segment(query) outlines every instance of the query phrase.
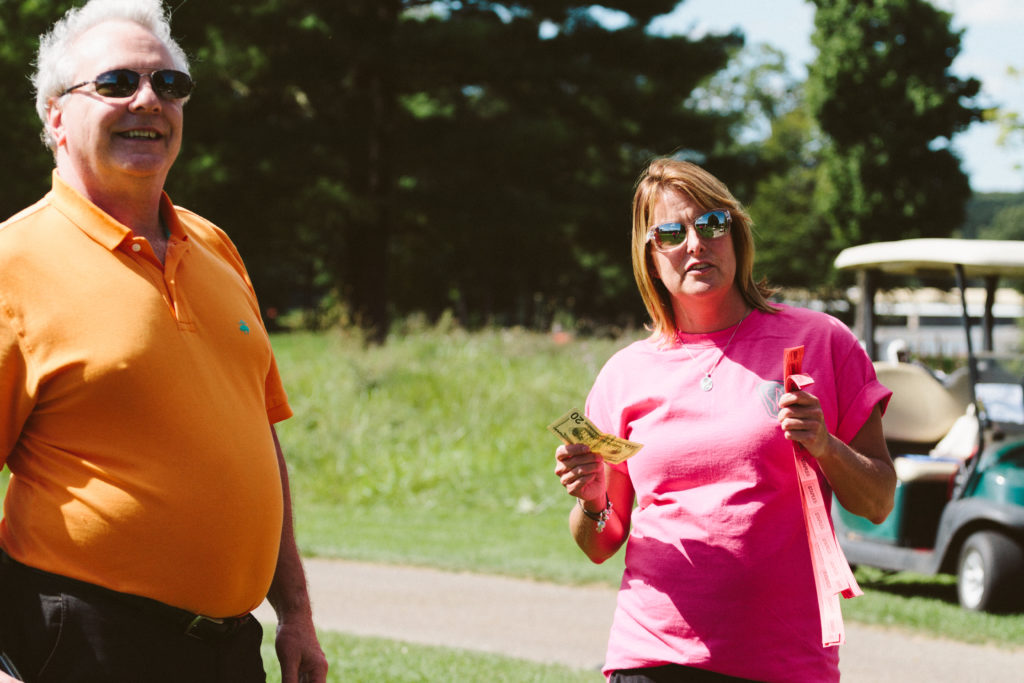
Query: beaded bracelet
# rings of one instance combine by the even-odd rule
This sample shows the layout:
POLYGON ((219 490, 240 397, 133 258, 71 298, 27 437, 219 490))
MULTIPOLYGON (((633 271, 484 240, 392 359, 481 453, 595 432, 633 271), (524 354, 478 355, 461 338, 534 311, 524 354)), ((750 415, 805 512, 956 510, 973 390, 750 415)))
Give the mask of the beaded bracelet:
POLYGON ((587 510, 582 499, 577 499, 580 508, 585 516, 596 522, 596 529, 599 534, 603 531, 610 516, 613 506, 606 491, 606 506, 601 512, 592 512, 587 510))

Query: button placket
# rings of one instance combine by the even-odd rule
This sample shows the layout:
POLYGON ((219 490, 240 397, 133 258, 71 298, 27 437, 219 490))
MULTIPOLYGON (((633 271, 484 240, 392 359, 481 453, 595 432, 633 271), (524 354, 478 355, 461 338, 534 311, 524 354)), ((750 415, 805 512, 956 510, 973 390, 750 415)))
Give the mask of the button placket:
POLYGON ((188 247, 187 243, 177 240, 172 237, 169 241, 163 270, 164 284, 170 300, 175 317, 179 324, 188 327, 192 325, 185 303, 179 296, 177 287, 179 275, 178 271, 182 258, 188 247))
POLYGON ((130 240, 129 250, 137 256, 136 260, 147 278, 158 288, 171 315, 175 320, 179 319, 175 298, 175 294, 167 276, 164 265, 160 263, 148 242, 144 237, 132 236, 130 240))

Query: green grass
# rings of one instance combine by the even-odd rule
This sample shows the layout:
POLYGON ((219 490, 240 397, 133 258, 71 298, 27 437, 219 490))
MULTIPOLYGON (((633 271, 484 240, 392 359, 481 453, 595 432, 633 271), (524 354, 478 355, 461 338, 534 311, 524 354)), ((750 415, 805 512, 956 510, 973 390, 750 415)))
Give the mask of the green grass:
POLYGON ((587 341, 558 346, 545 336, 514 330, 494 330, 473 334, 427 330, 415 336, 392 339, 386 347, 363 348, 357 341, 337 334, 295 334, 274 337, 275 349, 296 416, 278 426, 291 466, 298 475, 293 485, 299 498, 311 502, 350 506, 388 506, 422 516, 446 507, 472 508, 502 514, 535 514, 565 505, 567 499, 552 474, 556 439, 544 427, 571 407, 582 406, 588 388, 601 365, 620 344, 609 341, 587 341))
POLYGON ((969 612, 958 605, 955 576, 928 576, 907 572, 890 573, 867 567, 859 567, 855 577, 866 595, 850 600, 842 600, 843 615, 849 620, 865 623, 913 630, 971 643, 989 643, 1004 646, 1019 647, 1024 645, 1024 614, 993 614, 969 612))
POLYGON ((304 554, 398 564, 429 566, 458 571, 471 571, 533 578, 568 584, 594 584, 617 585, 623 568, 621 554, 602 565, 595 565, 586 559, 571 540, 567 527, 568 506, 540 514, 497 513, 473 508, 446 507, 421 515, 412 509, 394 509, 383 505, 344 509, 322 503, 303 507, 297 512, 296 531, 304 554))
MULTIPOLYGON (((605 678, 597 671, 581 671, 558 665, 546 665, 500 656, 436 647, 416 645, 383 639, 324 632, 320 634, 320 641, 330 664, 327 681, 385 681, 389 683, 426 683, 434 681, 486 681, 494 683, 597 683, 605 678)), ((268 683, 280 683, 280 672, 273 646, 273 631, 264 632, 262 655, 268 675, 268 683)))
POLYGON ((392 340, 384 347, 363 347, 358 340, 338 334, 293 334, 274 337, 274 346, 296 416, 278 426, 291 474, 298 537, 305 553, 500 573, 572 583, 615 582, 621 570, 621 560, 595 566, 584 558, 568 536, 566 518, 572 502, 554 477, 554 450, 559 441, 545 427, 571 407, 581 407, 596 372, 623 341, 586 340, 560 345, 547 336, 516 330, 490 330, 476 333, 430 330, 392 340))

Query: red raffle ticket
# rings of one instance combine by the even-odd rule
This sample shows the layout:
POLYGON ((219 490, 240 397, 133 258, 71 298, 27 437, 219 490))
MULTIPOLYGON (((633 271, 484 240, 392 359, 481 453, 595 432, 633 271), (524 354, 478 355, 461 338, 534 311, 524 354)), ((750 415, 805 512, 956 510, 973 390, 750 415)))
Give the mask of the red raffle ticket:
MULTIPOLYGON (((863 594, 836 539, 821 490, 815 468, 810 463, 807 454, 799 444, 794 444, 793 448, 799 481, 805 524, 811 556, 821 621, 823 647, 836 646, 845 643, 845 635, 838 595, 849 598, 863 594)), ((784 349, 784 387, 786 392, 804 389, 813 383, 813 378, 801 374, 804 346, 784 349)))

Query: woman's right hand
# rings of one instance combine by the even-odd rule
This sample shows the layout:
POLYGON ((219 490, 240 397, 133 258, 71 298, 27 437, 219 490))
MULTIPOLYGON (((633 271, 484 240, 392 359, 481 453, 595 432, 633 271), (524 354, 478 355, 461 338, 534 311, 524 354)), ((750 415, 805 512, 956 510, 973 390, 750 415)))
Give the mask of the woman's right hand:
POLYGON ((555 453, 556 461, 555 473, 568 493, 584 501, 596 501, 600 503, 597 508, 604 508, 607 487, 603 457, 590 450, 586 444, 570 444, 558 446, 555 453))

